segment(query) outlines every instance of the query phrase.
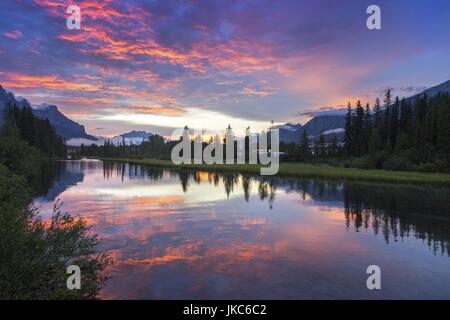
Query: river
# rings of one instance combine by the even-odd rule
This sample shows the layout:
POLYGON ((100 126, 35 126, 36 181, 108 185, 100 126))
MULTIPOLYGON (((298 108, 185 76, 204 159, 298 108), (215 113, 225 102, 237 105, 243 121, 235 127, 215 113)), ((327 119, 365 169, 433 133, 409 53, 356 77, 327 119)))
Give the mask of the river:
POLYGON ((48 178, 35 202, 44 219, 51 216, 53 204, 58 199, 63 202, 63 210, 83 217, 102 241, 100 249, 109 251, 116 262, 108 271, 110 278, 100 294, 103 299, 407 299, 450 299, 450 190, 430 187, 370 184, 351 182, 307 179, 272 178, 248 175, 211 173, 198 171, 173 170, 91 160, 61 162, 52 164, 48 178), (367 268, 372 265, 380 266, 381 289, 369 290, 366 283, 368 277, 367 268))

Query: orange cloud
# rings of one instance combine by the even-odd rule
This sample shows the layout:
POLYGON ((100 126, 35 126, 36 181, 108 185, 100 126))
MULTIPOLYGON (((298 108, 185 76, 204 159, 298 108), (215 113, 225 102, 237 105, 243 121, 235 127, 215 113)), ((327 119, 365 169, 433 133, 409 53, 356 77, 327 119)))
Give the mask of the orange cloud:
POLYGON ((101 89, 98 86, 93 84, 72 82, 67 80, 62 79, 55 75, 32 75, 12 73, 7 75, 7 79, 3 83, 4 86, 7 87, 19 89, 24 88, 40 88, 57 89, 74 90, 97 91, 101 89))
POLYGON ((266 96, 272 94, 274 93, 270 91, 261 90, 259 90, 249 87, 244 87, 242 93, 249 95, 258 96, 266 96))
POLYGON ((162 106, 142 106, 144 107, 131 108, 127 108, 127 110, 134 111, 137 113, 150 114, 161 114, 176 115, 180 115, 185 113, 185 111, 179 108, 174 107, 162 106))

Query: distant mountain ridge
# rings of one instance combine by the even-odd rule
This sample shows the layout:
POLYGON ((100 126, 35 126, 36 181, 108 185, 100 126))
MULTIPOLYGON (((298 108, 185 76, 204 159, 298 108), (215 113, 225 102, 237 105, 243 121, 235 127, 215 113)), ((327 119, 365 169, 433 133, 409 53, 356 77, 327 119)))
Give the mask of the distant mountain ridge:
POLYGON ((144 141, 149 139, 154 134, 144 131, 135 130, 128 132, 112 137, 113 138, 107 137, 97 136, 97 141, 92 141, 82 138, 77 138, 71 139, 66 143, 71 146, 80 146, 81 144, 88 145, 95 144, 102 145, 106 142, 113 143, 111 144, 117 145, 125 143, 127 145, 139 145, 144 141))
POLYGON ((76 138, 83 138, 91 140, 97 140, 97 138, 93 136, 86 133, 84 126, 79 124, 72 120, 67 117, 56 108, 58 107, 54 105, 50 105, 46 108, 38 109, 33 109, 33 113, 38 117, 44 119, 48 119, 50 123, 54 128, 57 134, 62 136, 67 139, 76 138))
MULTIPOLYGON (((48 119, 50 123, 55 129, 56 133, 65 138, 74 142, 74 146, 82 143, 89 144, 95 141, 100 144, 108 140, 115 144, 121 143, 124 141, 128 144, 138 144, 145 140, 149 139, 152 134, 148 132, 140 130, 135 130, 110 138, 97 137, 87 134, 83 125, 81 125, 65 116, 55 105, 43 104, 39 106, 32 106, 26 99, 18 97, 16 98, 12 93, 7 91, 0 84, 0 127, 4 121, 4 108, 7 104, 12 103, 20 107, 28 106, 32 108, 34 114, 39 117, 44 119, 48 119)), ((325 135, 327 140, 335 136, 337 137, 339 141, 343 141, 345 130, 345 115, 340 115, 344 110, 333 109, 333 110, 319 112, 306 123, 304 125, 291 123, 286 124, 274 127, 279 129, 280 136, 280 140, 287 143, 297 143, 305 130, 311 140, 316 140, 321 134, 325 135)), ((436 86, 428 88, 420 93, 408 98, 409 101, 414 101, 425 94, 430 97, 436 95, 440 92, 450 93, 450 79, 436 86)))
POLYGON ((280 126, 274 127, 279 129, 280 140, 286 143, 298 143, 302 134, 303 134, 304 130, 310 138, 314 139, 318 138, 321 134, 325 135, 327 139, 331 139, 335 135, 339 140, 343 140, 343 135, 345 131, 345 116, 333 115, 320 115, 314 117, 310 120, 304 125, 298 124, 287 124, 280 126))
POLYGON ((408 98, 408 100, 413 101, 417 100, 417 99, 426 95, 429 97, 431 97, 436 95, 440 92, 445 93, 449 93, 450 95, 450 80, 448 80, 436 86, 428 88, 420 93, 408 98))
POLYGON ((4 115, 5 107, 9 104, 16 104, 19 108, 28 107, 32 109, 34 115, 43 119, 48 119, 57 134, 67 139, 77 138, 81 138, 95 141, 97 138, 86 133, 85 127, 70 119, 58 110, 56 105, 43 104, 39 106, 33 106, 24 98, 16 98, 12 93, 7 91, 0 85, 0 125, 2 125, 4 121, 4 115))
MULTIPOLYGON (((345 115, 338 115, 337 109, 335 110, 320 112, 305 124, 304 125, 298 124, 293 125, 288 123, 280 126, 274 127, 279 129, 280 136, 280 140, 287 143, 298 143, 303 132, 306 131, 307 134, 311 139, 316 140, 322 133, 328 139, 336 136, 339 141, 343 141, 345 130, 345 115)), ((436 86, 431 87, 415 95, 406 99, 413 102, 426 94, 429 97, 435 96, 440 92, 450 94, 450 79, 436 86)))
POLYGON ((128 132, 114 137, 108 140, 115 144, 124 143, 128 145, 134 144, 134 145, 142 143, 144 141, 149 139, 153 134, 145 131, 139 130, 134 130, 129 132, 128 132))
POLYGON ((131 138, 138 138, 147 139, 154 134, 145 131, 139 130, 135 130, 125 133, 122 134, 116 137, 131 138))
POLYGON ((343 128, 345 127, 345 116, 338 116, 320 115, 322 116, 317 116, 313 118, 304 125, 303 128, 309 136, 318 136, 321 134, 325 134, 325 132, 343 128))
POLYGON ((300 133, 302 129, 302 125, 300 124, 294 124, 289 123, 282 125, 273 127, 274 129, 278 129, 279 131, 279 137, 280 141, 287 142, 287 143, 294 142, 298 142, 300 137, 300 133))

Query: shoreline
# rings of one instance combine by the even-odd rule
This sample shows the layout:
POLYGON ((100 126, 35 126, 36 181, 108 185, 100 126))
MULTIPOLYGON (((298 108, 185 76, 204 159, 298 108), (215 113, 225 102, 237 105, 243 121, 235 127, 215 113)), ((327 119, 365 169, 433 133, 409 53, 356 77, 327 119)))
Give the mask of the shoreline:
MULTIPOLYGON (((419 185, 417 184, 450 187, 450 174, 440 173, 428 173, 418 172, 396 171, 373 169, 363 169, 334 167, 326 165, 319 165, 300 163, 280 163, 280 168, 278 173, 272 177, 280 176, 284 177, 311 178, 316 178, 334 180, 343 180, 367 182, 374 182, 419 185)), ((201 164, 189 164, 175 165, 169 160, 145 159, 113 158, 95 158, 100 160, 143 165, 165 168, 199 170, 217 172, 228 172, 254 174, 260 174, 261 165, 237 164, 230 165, 222 164, 211 165, 201 164)))

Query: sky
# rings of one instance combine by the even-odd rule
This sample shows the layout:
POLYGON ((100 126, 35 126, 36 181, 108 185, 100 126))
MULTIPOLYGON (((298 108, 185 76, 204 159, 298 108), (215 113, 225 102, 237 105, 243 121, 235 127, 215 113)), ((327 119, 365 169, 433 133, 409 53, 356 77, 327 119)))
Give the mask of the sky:
POLYGON ((192 128, 210 130, 224 129, 229 124, 239 133, 249 125, 254 131, 269 127, 271 123, 304 122, 316 112, 337 108, 358 100, 372 102, 388 88, 401 97, 409 96, 450 79, 450 0, 405 0, 387 1, 369 0, 316 1, 216 0, 153 1, 95 0, 64 1, 44 0, 0 1, 0 85, 35 104, 46 103, 57 105, 64 114, 84 125, 89 133, 100 136, 112 136, 131 130, 145 130, 167 136, 175 129, 187 125, 192 128), (366 27, 367 7, 376 3, 381 9, 381 30, 370 30, 366 27), (73 3, 81 8, 81 30, 68 30, 66 9, 73 3))

